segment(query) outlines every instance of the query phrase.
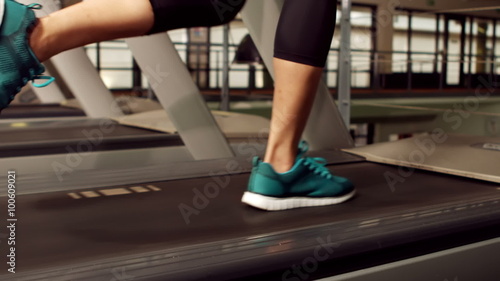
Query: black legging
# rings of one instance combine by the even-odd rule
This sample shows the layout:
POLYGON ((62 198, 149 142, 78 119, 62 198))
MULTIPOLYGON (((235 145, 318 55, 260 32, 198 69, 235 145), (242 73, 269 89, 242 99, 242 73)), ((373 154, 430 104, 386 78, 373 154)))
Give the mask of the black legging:
MULTIPOLYGON (((329 50, 335 27, 337 2, 333 0, 286 0, 280 17, 276 33, 274 57, 303 64, 320 67, 324 67, 329 50)), ((230 22, 237 14, 245 4, 245 0, 150 0, 155 16, 155 22, 150 34, 180 28, 221 25, 230 22)))
POLYGON ((333 0, 285 0, 276 32, 274 57, 308 65, 320 67, 324 67, 328 54, 335 29, 336 17, 337 1, 333 0))

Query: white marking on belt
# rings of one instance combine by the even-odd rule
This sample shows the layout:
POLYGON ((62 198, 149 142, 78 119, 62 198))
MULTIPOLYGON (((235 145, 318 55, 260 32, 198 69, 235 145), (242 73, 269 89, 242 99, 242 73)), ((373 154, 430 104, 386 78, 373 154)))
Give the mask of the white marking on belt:
POLYGON ((99 192, 106 196, 113 196, 122 195, 131 194, 132 192, 124 188, 116 188, 112 189, 109 189, 99 190, 99 192))
POLYGON ((72 198, 75 199, 81 199, 81 196, 75 193, 71 193, 67 194, 72 198))
POLYGON ((82 191, 84 192, 80 192, 80 195, 84 196, 82 197, 91 198, 99 197, 102 196, 97 193, 93 191, 82 191))
POLYGON ((131 187, 128 189, 135 191, 133 192, 140 193, 148 192, 152 191, 141 186, 133 186, 135 187, 131 187))
POLYGON ((148 185, 145 187, 147 187, 153 190, 154 191, 161 191, 161 189, 153 185, 148 185))
POLYGON ((161 189, 153 185, 147 185, 146 187, 140 186, 135 186, 127 188, 119 188, 105 189, 99 190, 99 193, 94 191, 84 191, 77 193, 67 193, 73 199, 81 199, 82 197, 89 198, 94 198, 104 196, 112 196, 125 195, 133 193, 144 193, 154 191, 161 191, 161 189))

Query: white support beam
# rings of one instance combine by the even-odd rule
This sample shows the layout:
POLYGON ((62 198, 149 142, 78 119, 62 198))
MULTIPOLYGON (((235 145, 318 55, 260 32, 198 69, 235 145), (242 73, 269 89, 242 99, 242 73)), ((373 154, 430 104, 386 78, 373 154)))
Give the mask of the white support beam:
MULTIPOLYGON (((304 137, 309 143, 312 149, 317 150, 353 147, 354 144, 331 95, 325 83, 321 82, 314 102, 312 111, 305 129, 304 137)), ((281 10, 283 4, 283 0, 252 0, 247 2, 241 14, 246 25, 267 67, 270 71, 271 75, 274 75, 273 64, 273 54, 275 33, 281 10)))
POLYGON ((3 21, 3 17, 5 5, 5 0, 0 0, 0 27, 3 21))
POLYGON ((233 152, 202 97, 190 74, 170 39, 166 33, 149 36, 125 39, 138 64, 147 78, 156 95, 172 121, 184 143, 192 155, 196 160, 234 157, 233 152))

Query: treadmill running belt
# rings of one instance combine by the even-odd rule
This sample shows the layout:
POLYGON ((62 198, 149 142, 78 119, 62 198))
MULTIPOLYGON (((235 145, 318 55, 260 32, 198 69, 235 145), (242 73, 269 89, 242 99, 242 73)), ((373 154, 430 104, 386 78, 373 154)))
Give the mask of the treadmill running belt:
MULTIPOLYGON (((387 183, 387 173, 399 174, 397 167, 362 162, 351 164, 328 166, 338 175, 351 178, 357 187, 358 194, 353 200, 339 205, 274 212, 264 212, 241 204, 240 200, 248 179, 248 174, 232 176, 219 176, 164 182, 146 183, 139 186, 124 186, 74 191, 71 195, 61 192, 19 196, 17 203, 17 255, 20 261, 16 278, 30 271, 61 267, 78 271, 78 264, 87 264, 82 274, 97 274, 102 271, 110 275, 102 280, 110 280, 113 276, 100 260, 160 251, 169 257, 161 268, 162 280, 174 280, 180 276, 199 277, 210 272, 197 268, 211 266, 226 255, 239 253, 239 260, 225 260, 227 274, 245 274, 230 266, 232 262, 248 262, 257 258, 280 260, 275 263, 260 261, 260 268, 292 265, 290 260, 306 250, 305 241, 313 245, 319 236, 329 232, 333 241, 360 240, 354 244, 346 242, 340 245, 336 254, 347 255, 366 250, 387 247, 392 243, 405 243, 457 230, 453 228, 481 227, 499 223, 500 214, 498 185, 428 172, 416 171, 401 183, 392 188, 387 183), (478 219, 478 212, 488 212, 488 216, 478 219), (258 256, 244 256, 252 251, 258 256), (200 195, 206 189, 211 194, 200 195), (468 208, 466 204, 474 204, 475 208, 468 208), (180 208, 184 208, 185 216, 181 213, 180 208), (216 247, 209 243, 218 243, 216 247)), ((249 273, 257 273, 256 268, 246 264, 249 273)), ((54 270, 51 274, 67 274, 71 273, 54 270)), ((6 251, 6 243, 1 243, 2 253, 6 251)), ((101 280, 95 276, 87 280, 101 280)), ((133 264, 140 264, 137 257, 133 264)))

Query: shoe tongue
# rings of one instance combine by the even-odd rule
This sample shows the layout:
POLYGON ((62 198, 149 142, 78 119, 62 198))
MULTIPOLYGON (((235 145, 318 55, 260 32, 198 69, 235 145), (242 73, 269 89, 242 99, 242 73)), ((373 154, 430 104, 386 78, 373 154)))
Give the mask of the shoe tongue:
POLYGON ((0 28, 2 25, 4 15, 5 5, 5 0, 0 0, 0 28))
POLYGON ((302 158, 307 152, 309 148, 309 146, 307 142, 303 140, 299 143, 297 155, 296 160, 297 158, 297 160, 302 158))
POLYGON ((252 161, 252 165, 255 167, 259 165, 257 164, 260 164, 261 161, 259 157, 258 156, 254 156, 252 161))

